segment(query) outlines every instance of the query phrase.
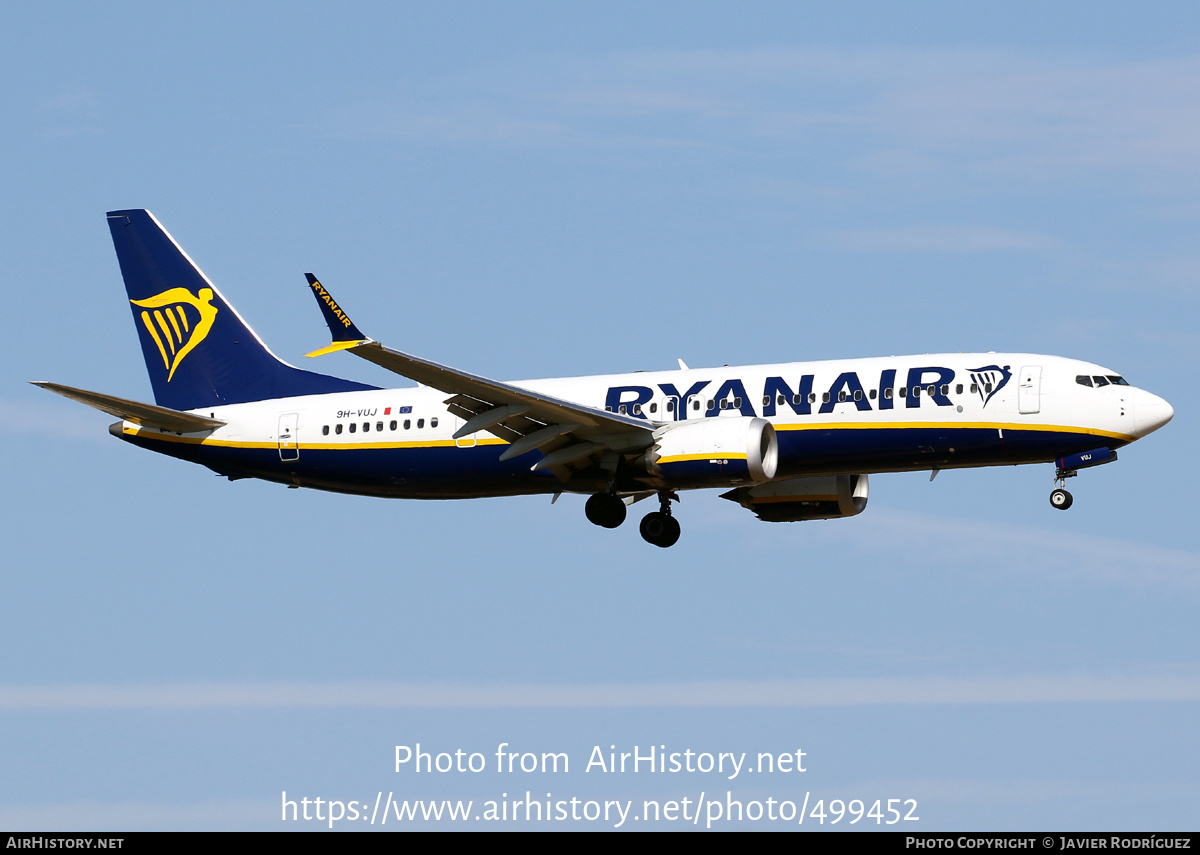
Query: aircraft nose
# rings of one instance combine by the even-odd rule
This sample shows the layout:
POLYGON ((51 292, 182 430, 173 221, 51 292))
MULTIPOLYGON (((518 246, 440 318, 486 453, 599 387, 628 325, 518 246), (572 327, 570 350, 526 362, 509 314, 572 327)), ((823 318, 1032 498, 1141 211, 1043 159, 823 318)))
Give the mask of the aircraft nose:
POLYGON ((1134 414, 1135 432, 1138 437, 1144 436, 1160 428, 1169 422, 1173 417, 1174 411, 1171 405, 1162 398, 1138 388, 1134 395, 1134 414))

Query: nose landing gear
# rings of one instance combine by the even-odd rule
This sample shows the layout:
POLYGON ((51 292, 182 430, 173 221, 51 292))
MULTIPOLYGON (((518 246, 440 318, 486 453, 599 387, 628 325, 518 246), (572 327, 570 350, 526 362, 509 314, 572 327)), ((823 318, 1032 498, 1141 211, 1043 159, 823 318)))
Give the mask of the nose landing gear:
POLYGON ((1073 497, 1065 488, 1066 478, 1077 476, 1077 470, 1057 468, 1055 475, 1055 486, 1050 495, 1050 502, 1053 507, 1060 510, 1066 510, 1070 508, 1073 502, 1073 497))
POLYGON ((1050 502, 1053 507, 1060 510, 1065 510, 1071 507, 1073 500, 1072 494, 1062 488, 1055 488, 1050 495, 1050 502))
POLYGON ((640 523, 639 530, 643 539, 652 544, 666 549, 678 541, 681 531, 679 523, 671 514, 670 501, 679 501, 678 495, 672 491, 663 491, 658 494, 660 501, 660 510, 646 515, 640 523))
POLYGON ((1051 505, 1056 509, 1065 510, 1071 507, 1073 499, 1070 493, 1065 490, 1066 479, 1077 475, 1079 469, 1088 468, 1117 461, 1117 452, 1107 447, 1100 447, 1091 450, 1061 457, 1056 460, 1055 487, 1050 496, 1051 505))

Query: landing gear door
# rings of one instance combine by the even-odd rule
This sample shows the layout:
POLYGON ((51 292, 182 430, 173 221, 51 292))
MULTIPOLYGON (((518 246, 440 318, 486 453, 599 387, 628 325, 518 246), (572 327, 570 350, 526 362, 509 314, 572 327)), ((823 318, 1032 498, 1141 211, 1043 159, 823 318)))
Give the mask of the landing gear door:
POLYGON ((1022 414, 1037 414, 1040 410, 1040 404, 1041 366, 1023 366, 1020 370, 1018 392, 1018 411, 1022 414))
POLYGON ((299 456, 298 433, 298 413, 283 414, 279 417, 278 432, 278 445, 280 460, 285 462, 296 461, 299 456))

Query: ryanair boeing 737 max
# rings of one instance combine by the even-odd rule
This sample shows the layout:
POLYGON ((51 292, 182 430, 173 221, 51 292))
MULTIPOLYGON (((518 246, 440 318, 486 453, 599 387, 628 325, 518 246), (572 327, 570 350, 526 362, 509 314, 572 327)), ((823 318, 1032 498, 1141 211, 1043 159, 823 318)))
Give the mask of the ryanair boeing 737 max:
POLYGON ((1064 481, 1081 469, 1114 461, 1117 449, 1165 425, 1174 414, 1166 400, 1128 384, 1116 371, 1078 360, 1034 354, 945 354, 695 369, 586 377, 499 382, 386 348, 363 334, 311 273, 307 279, 332 333, 333 343, 310 356, 344 349, 421 385, 386 390, 292 367, 273 354, 148 210, 109 212, 108 220, 156 400, 152 405, 46 382, 36 384, 120 418, 109 432, 133 444, 209 467, 231 479, 256 477, 293 486, 386 497, 435 499, 566 492, 588 494, 586 517, 597 525, 614 529, 624 521, 628 504, 656 495, 660 507, 642 518, 641 537, 662 548, 675 544, 681 530, 670 508, 679 490, 714 488, 768 522, 853 517, 866 507, 870 473, 941 469, 1052 462, 1056 467, 1051 505, 1064 510, 1072 503, 1064 481))

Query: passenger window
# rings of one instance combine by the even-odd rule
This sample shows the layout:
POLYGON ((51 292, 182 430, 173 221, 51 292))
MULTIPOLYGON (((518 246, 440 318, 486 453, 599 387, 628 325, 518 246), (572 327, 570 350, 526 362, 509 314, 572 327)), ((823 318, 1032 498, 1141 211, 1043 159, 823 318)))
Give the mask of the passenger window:
POLYGON ((627 414, 627 410, 626 405, 623 404, 618 406, 618 414, 627 414))
POLYGON ((329 435, 330 431, 329 427, 330 426, 326 425, 322 427, 322 435, 329 435))
MULTIPOLYGON (((770 405, 770 396, 764 396, 762 403, 764 407, 770 405)), ((783 402, 782 396, 780 396, 779 403, 782 404, 783 402)))
POLYGON ((424 419, 422 418, 423 419, 418 419, 417 424, 417 428, 419 429, 423 429, 424 427, 424 419))
POLYGON ((985 392, 990 394, 994 388, 991 382, 987 382, 984 387, 985 392))
POLYGON ((406 419, 403 423, 403 428, 408 431, 411 427, 411 420, 406 419))
POLYGON ((917 386, 911 388, 910 393, 911 391, 911 396, 915 398, 920 396, 921 392, 921 387, 917 386))
POLYGON ((384 429, 382 421, 376 423, 376 427, 375 429, 380 432, 384 429))
POLYGON ((871 400, 875 400, 877 396, 877 390, 873 389, 871 389, 869 393, 869 397, 871 400))
POLYGON ((438 418, 435 417, 430 420, 430 427, 433 428, 437 428, 438 426, 438 418))
POLYGON ((841 390, 838 395, 838 402, 844 402, 847 398, 847 394, 845 390, 841 390))
POLYGON ((855 390, 853 397, 855 401, 861 401, 863 397, 863 394, 861 390, 855 390))
POLYGON ((941 386, 941 393, 944 397, 949 394, 949 387, 948 383, 941 386))
POLYGON ((700 408, 700 402, 698 399, 694 399, 692 403, 693 409, 698 411, 700 408))
POLYGON ((651 403, 649 408, 649 412, 653 414, 657 412, 657 403, 651 403))
POLYGON ((734 399, 733 406, 739 409, 742 407, 742 400, 739 396, 734 399))
POLYGON ((707 411, 716 411, 716 402, 710 399, 707 403, 707 411))
POLYGON ((970 394, 977 394, 979 390, 978 384, 972 383, 970 387, 970 394))
POLYGON ((665 404, 665 411, 669 413, 674 413, 674 399, 668 399, 665 404))
POLYGON ((963 392, 963 384, 957 384, 955 394, 961 395, 963 392))
POLYGON ((830 400, 830 393, 826 392, 822 394, 822 402, 827 404, 830 400))
MULTIPOLYGON (((802 396, 798 394, 793 395, 792 403, 795 405, 800 405, 802 401, 802 396)), ((781 403, 783 403, 781 395, 781 403)))
POLYGON ((641 405, 636 403, 632 405, 631 412, 635 415, 641 415, 641 405))
POLYGON ((901 398, 905 398, 907 395, 907 387, 900 387, 899 394, 901 398))
POLYGON ((351 433, 355 433, 357 428, 356 423, 349 423, 349 432, 351 433))
POLYGON ((1077 384, 1088 387, 1094 387, 1090 376, 1086 375, 1077 375, 1075 379, 1077 384))
POLYGON ((884 390, 884 399, 893 399, 893 388, 888 388, 884 390))
POLYGON ((816 394, 814 393, 809 393, 808 399, 810 404, 812 404, 816 402, 816 394))
POLYGON ((335 434, 341 435, 340 434, 342 433, 343 427, 340 423, 335 426, 335 434))
POLYGON ((927 388, 927 392, 930 397, 935 396, 937 392, 937 386, 934 384, 930 384, 927 388))
POLYGON ((610 406, 606 406, 605 409, 606 412, 612 412, 612 407, 610 406))
POLYGON ((370 423, 368 422, 364 422, 362 426, 362 430, 365 432, 369 432, 370 428, 370 423))
POLYGON ((393 431, 397 430, 397 421, 393 420, 389 422, 389 429, 393 431))
POLYGON ((720 408, 725 409, 729 408, 729 403, 728 399, 722 399, 720 402, 720 408))

